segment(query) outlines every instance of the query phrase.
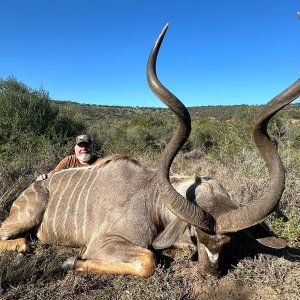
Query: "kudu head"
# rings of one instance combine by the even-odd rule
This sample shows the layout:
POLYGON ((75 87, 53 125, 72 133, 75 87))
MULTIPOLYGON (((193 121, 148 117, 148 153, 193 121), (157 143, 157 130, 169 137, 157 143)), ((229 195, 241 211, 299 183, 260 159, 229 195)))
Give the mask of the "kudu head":
POLYGON ((177 130, 163 152, 158 167, 157 176, 161 194, 161 198, 167 208, 173 212, 177 217, 153 242, 154 248, 163 248, 172 244, 189 224, 195 227, 198 239, 198 249, 201 262, 201 269, 212 274, 217 273, 218 263, 218 254, 224 245, 229 242, 233 233, 252 227, 264 221, 274 210, 278 205, 285 186, 285 171, 280 157, 267 132, 267 127, 270 120, 275 114, 295 99, 300 96, 300 79, 265 105, 256 118, 253 130, 253 139, 266 165, 269 175, 269 185, 265 192, 254 201, 241 207, 237 207, 230 199, 226 193, 216 193, 213 199, 196 199, 195 203, 189 201, 178 193, 170 183, 169 172, 172 163, 176 155, 188 138, 191 130, 191 123, 190 116, 186 108, 180 100, 161 84, 156 75, 156 61, 160 46, 169 25, 166 25, 157 40, 149 56, 147 67, 147 77, 148 83, 154 94, 174 112, 178 119, 179 125, 177 130), (208 201, 214 205, 210 205, 211 209, 201 204, 208 201))

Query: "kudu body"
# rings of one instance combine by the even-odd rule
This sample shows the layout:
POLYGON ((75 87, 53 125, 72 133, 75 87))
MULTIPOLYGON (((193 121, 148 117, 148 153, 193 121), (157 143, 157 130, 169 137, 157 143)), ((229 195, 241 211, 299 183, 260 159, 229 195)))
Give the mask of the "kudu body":
POLYGON ((103 164, 91 167, 65 170, 55 174, 47 180, 35 182, 19 196, 13 204, 9 215, 0 228, 0 248, 26 251, 27 243, 25 239, 10 240, 23 231, 36 228, 38 238, 45 243, 69 246, 82 246, 87 248, 82 257, 67 261, 64 265, 80 271, 102 274, 129 274, 147 277, 153 274, 156 264, 151 247, 162 249, 181 242, 184 236, 190 245, 191 237, 195 236, 197 241, 201 269, 212 274, 217 273, 218 255, 223 246, 230 241, 232 233, 246 229, 266 245, 277 248, 284 247, 284 243, 281 239, 268 236, 269 232, 260 224, 277 206, 284 189, 284 170, 280 159, 267 134, 267 125, 272 116, 300 95, 300 79, 267 104, 261 111, 256 120, 253 133, 254 140, 266 163, 270 177, 269 187, 263 196, 249 204, 238 208, 218 181, 204 177, 195 177, 187 179, 180 179, 170 183, 169 172, 173 160, 190 134, 190 116, 184 105, 158 81, 155 68, 157 54, 168 26, 166 26, 154 46, 148 60, 147 75, 149 85, 153 91, 176 115, 179 121, 178 129, 162 154, 157 173, 147 170, 131 157, 114 156, 105 160, 103 164))

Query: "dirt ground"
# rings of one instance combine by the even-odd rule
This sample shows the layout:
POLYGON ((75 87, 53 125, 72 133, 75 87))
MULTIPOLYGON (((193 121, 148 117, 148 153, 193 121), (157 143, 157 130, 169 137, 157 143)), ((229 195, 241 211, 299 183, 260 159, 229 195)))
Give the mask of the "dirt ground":
POLYGON ((276 291, 270 287, 250 286, 241 282, 226 278, 222 278, 212 285, 199 287, 197 286, 194 287, 196 296, 198 294, 198 299, 205 300, 259 300, 257 299, 266 300, 275 300, 280 299, 277 295, 276 291))

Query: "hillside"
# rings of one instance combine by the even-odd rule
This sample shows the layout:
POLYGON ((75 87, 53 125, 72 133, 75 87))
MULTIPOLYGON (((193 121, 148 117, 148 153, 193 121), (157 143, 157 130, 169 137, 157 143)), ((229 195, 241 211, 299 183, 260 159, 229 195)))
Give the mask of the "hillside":
MULTIPOLYGON (((167 108, 136 107, 122 106, 113 106, 89 104, 82 104, 70 101, 54 101, 53 102, 62 109, 80 112, 85 117, 87 121, 98 119, 105 119, 109 118, 120 119, 129 119, 138 116, 173 116, 172 112, 167 108)), ((219 105, 217 106, 199 106, 187 107, 190 113, 192 118, 204 118, 209 117, 221 120, 227 120, 232 119, 232 117, 242 111, 256 109, 260 106, 254 105, 235 105, 225 106, 219 105)), ((281 114, 287 115, 290 118, 300 119, 300 103, 296 103, 288 106, 281 114)))

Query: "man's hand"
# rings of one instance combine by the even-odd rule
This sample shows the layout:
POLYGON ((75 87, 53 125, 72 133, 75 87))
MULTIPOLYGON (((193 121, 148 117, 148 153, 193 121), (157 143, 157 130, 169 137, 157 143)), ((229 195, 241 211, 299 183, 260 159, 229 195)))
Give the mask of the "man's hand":
POLYGON ((39 175, 36 179, 36 181, 39 181, 44 180, 50 177, 53 173, 54 172, 49 172, 51 173, 39 175))
POLYGON ((39 175, 36 179, 36 181, 39 181, 44 180, 48 178, 48 174, 41 174, 43 175, 39 175))

